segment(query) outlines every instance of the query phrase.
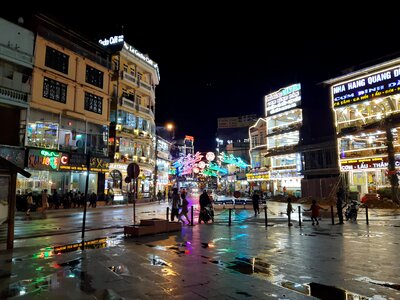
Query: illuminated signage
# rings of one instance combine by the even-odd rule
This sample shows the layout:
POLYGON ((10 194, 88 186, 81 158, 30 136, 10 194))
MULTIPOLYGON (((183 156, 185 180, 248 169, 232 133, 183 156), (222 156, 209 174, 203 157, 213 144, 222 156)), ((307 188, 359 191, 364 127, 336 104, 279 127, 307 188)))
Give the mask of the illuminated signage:
POLYGON ((98 41, 101 45, 106 46, 113 45, 124 42, 124 36, 122 35, 118 35, 120 36, 113 36, 108 38, 104 38, 102 41, 101 39, 98 41))
MULTIPOLYGON (((86 159, 85 155, 81 154, 72 153, 70 154, 62 154, 60 160, 60 167, 59 165, 60 170, 64 170, 83 171, 87 170, 86 163, 86 159)), ((90 162, 90 171, 97 172, 108 172, 110 163, 108 158, 91 157, 90 162)))
POLYGON ((365 76, 356 78, 354 80, 332 86, 332 95, 334 107, 346 106, 358 102, 386 96, 400 92, 400 66, 392 68, 365 76))
POLYGON ((185 137, 185 141, 186 140, 194 141, 194 137, 192 136, 186 135, 185 137))
MULTIPOLYGON (((350 159, 340 160, 341 170, 342 171, 362 170, 365 169, 383 169, 388 168, 388 158, 386 157, 374 157, 376 158, 354 159, 350 159)), ((400 167, 400 157, 396 157, 395 166, 396 167, 400 167)))
POLYGON ((246 176, 247 180, 250 181, 265 181, 270 179, 270 175, 269 172, 259 172, 257 173, 247 173, 246 176))
POLYGON ((301 102, 301 84, 295 84, 281 89, 276 92, 269 94, 265 96, 265 101, 266 117, 277 113, 295 108, 300 106, 301 102))
POLYGON ((125 42, 124 43, 124 48, 140 59, 148 64, 155 69, 156 69, 158 78, 160 79, 158 64, 156 63, 152 60, 146 55, 145 55, 130 45, 125 42))
POLYGON ((60 158, 61 154, 59 152, 48 150, 30 149, 28 155, 28 168, 43 170, 58 170, 60 163, 60 158))
POLYGON ((213 161, 215 158, 215 154, 212 152, 207 152, 206 155, 206 159, 209 161, 213 161))

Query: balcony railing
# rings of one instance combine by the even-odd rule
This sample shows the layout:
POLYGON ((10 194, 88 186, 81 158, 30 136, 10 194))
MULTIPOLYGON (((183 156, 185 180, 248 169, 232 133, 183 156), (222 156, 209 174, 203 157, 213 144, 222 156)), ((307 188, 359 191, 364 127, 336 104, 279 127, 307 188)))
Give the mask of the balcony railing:
POLYGON ((0 87, 0 95, 3 99, 8 100, 12 102, 18 102, 26 105, 28 101, 28 93, 21 92, 11 89, 4 87, 0 87))

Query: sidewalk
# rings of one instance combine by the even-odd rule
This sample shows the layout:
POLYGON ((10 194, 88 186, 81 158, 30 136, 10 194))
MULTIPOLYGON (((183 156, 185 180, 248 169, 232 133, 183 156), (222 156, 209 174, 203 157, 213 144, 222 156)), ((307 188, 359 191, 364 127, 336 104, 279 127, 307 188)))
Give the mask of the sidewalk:
POLYGON ((309 299, 313 296, 330 295, 332 299, 345 299, 343 295, 363 296, 367 299, 400 299, 398 275, 400 271, 399 258, 400 225, 398 221, 367 226, 364 222, 332 226, 326 219, 317 226, 307 224, 300 228, 295 221, 295 226, 288 228, 284 222, 275 222, 274 226, 265 228, 263 219, 254 218, 236 223, 229 227, 225 224, 206 224, 183 227, 182 232, 173 234, 162 234, 139 238, 123 237, 121 230, 112 230, 88 232, 86 241, 107 236, 107 240, 91 246, 104 248, 75 251, 80 240, 80 233, 32 239, 11 251, 0 251, 0 298, 17 297, 21 299, 237 299, 309 299), (71 252, 56 254, 54 245, 69 245, 71 252))

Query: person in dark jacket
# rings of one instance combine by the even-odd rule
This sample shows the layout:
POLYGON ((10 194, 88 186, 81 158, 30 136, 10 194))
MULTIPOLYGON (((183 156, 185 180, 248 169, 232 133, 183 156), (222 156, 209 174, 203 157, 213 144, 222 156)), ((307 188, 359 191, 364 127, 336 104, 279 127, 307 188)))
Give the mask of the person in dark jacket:
POLYGON ((255 215, 254 215, 256 218, 257 214, 260 214, 259 204, 260 198, 259 191, 257 190, 255 190, 252 196, 252 202, 255 215))
POLYGON ((207 214, 207 210, 206 207, 210 205, 210 201, 211 202, 206 190, 204 190, 199 199, 200 208, 199 219, 199 224, 200 224, 202 220, 205 224, 206 223, 212 218, 207 214))

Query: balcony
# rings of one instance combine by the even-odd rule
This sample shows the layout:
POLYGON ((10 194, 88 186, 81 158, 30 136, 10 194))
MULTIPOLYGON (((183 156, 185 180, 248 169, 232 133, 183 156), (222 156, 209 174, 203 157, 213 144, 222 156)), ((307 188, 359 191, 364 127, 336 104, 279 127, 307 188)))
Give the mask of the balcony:
POLYGON ((122 79, 126 81, 131 84, 132 84, 136 87, 138 87, 138 85, 136 81, 136 77, 124 71, 122 73, 122 79))
POLYGON ((28 99, 29 94, 15 90, 4 87, 0 87, 0 102, 6 103, 12 105, 20 106, 24 107, 28 107, 28 99))

